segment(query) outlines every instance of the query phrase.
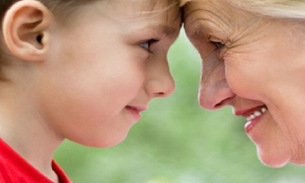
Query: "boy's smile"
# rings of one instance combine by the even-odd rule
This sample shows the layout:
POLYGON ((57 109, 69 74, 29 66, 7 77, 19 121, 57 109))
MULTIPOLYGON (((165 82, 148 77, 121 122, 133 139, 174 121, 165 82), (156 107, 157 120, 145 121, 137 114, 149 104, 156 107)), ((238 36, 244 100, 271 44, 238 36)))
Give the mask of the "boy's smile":
POLYGON ((67 23, 68 25, 63 28, 61 24, 53 24, 54 27, 50 34, 50 53, 40 72, 40 92, 38 92, 39 99, 43 106, 45 114, 51 119, 54 130, 59 131, 61 135, 79 143, 92 146, 111 146, 123 141, 133 123, 140 119, 140 112, 146 109, 150 101, 156 97, 165 97, 171 94, 175 87, 166 58, 168 50, 177 37, 181 23, 177 6, 168 12, 166 11, 167 3, 157 3, 154 7, 157 13, 147 13, 150 8, 141 1, 135 6, 135 0, 124 1, 125 11, 115 11, 120 5, 105 6, 105 1, 98 1, 93 4, 81 8, 80 12, 73 17, 73 21, 67 23))
MULTIPOLYGON (((40 176, 39 182, 70 182, 68 178, 53 161, 54 152, 63 141, 67 139, 86 146, 101 147, 113 146, 124 140, 133 124, 141 119, 141 112, 145 111, 153 98, 169 96, 175 90, 175 83, 170 73, 167 58, 167 52, 177 37, 180 29, 180 6, 178 0, 67 0, 63 1, 59 0, 9 0, 0 2, 0 16, 2 20, 0 44, 0 136, 1 140, 0 144, 3 150, 4 140, 8 145, 10 155, 0 164, 9 170, 7 176, 0 176, 0 181, 6 179, 12 180, 10 172, 14 180, 27 180, 28 182, 40 176), (21 158, 23 165, 17 161, 16 155, 21 158), (11 160, 13 163, 7 163, 6 159, 11 160), (17 167, 11 169, 14 162, 17 167)), ((1 158, 4 152, 0 152, 1 158)))

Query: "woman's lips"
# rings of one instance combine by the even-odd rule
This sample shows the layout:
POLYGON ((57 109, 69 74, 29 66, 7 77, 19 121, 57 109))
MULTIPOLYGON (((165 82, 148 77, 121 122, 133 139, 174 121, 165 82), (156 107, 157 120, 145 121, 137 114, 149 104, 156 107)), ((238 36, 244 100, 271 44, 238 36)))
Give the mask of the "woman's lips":
POLYGON ((257 117, 254 119, 250 121, 249 121, 246 123, 244 128, 245 128, 246 133, 248 133, 249 134, 257 123, 260 121, 261 117, 260 115, 259 117, 257 117))
POLYGON ((247 121, 249 121, 253 120, 258 117, 264 114, 267 110, 267 108, 265 107, 264 107, 260 108, 260 109, 253 112, 246 117, 247 121))
POLYGON ((245 125, 245 129, 248 134, 253 128, 260 120, 263 115, 268 111, 268 108, 264 105, 262 106, 260 106, 249 109, 243 110, 237 110, 235 113, 235 115, 241 116, 245 117, 248 122, 245 125))
POLYGON ((250 133, 254 127, 260 120, 261 118, 267 111, 268 110, 266 106, 265 106, 261 107, 261 108, 254 111, 250 114, 246 116, 245 116, 248 122, 245 125, 245 129, 247 133, 250 133))

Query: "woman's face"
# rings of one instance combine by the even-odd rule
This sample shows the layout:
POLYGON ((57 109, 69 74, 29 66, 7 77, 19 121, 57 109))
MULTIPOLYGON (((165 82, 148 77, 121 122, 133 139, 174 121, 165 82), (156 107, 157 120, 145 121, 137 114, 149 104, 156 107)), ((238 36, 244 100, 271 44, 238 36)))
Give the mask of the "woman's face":
POLYGON ((305 164, 305 115, 304 111, 305 91, 305 58, 304 30, 301 23, 288 20, 277 20, 265 17, 261 17, 236 9, 223 1, 207 0, 203 1, 192 1, 185 6, 185 30, 190 40, 199 52, 203 63, 199 99, 202 107, 209 109, 217 109, 226 105, 232 106, 234 115, 243 116, 249 121, 244 127, 252 141, 256 144, 259 156, 262 162, 270 166, 282 166, 289 162, 300 164, 305 164))

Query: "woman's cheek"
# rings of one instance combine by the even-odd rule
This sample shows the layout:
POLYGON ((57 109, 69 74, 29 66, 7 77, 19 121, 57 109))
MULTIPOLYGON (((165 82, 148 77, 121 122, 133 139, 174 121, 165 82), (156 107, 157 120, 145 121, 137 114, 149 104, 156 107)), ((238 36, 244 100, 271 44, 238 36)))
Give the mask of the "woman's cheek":
POLYGON ((233 92, 237 95, 241 97, 249 99, 253 99, 256 88, 255 84, 252 80, 251 75, 251 73, 246 71, 249 69, 246 67, 242 67, 239 65, 233 64, 229 62, 231 61, 225 61, 225 74, 228 85, 233 92))

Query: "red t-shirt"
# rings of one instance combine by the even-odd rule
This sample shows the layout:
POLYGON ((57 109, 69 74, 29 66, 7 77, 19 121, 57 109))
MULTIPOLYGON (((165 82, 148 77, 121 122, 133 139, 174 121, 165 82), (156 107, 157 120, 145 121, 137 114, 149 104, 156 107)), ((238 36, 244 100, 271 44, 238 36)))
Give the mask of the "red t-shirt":
MULTIPOLYGON (((17 153, 7 144, 1 139, 0 140, 0 183, 54 183, 46 177, 37 170, 31 165, 23 158, 17 153)), ((60 183, 72 183, 72 182, 58 165, 55 161, 54 162, 53 160, 52 165, 54 171, 57 175, 60 183)))

